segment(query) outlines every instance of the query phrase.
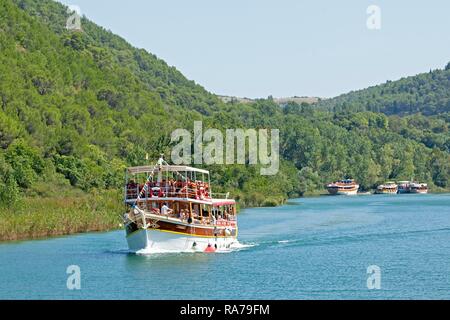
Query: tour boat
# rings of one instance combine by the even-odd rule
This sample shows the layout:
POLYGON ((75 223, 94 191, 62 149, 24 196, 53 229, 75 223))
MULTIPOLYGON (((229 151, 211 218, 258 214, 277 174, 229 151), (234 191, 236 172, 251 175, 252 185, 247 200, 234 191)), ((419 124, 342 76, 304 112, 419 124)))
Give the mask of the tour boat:
POLYGON ((408 193, 410 192, 410 181, 399 181, 398 184, 398 192, 399 194, 408 193))
POLYGON ((385 182, 387 183, 378 186, 375 192, 375 193, 380 194, 397 194, 398 190, 398 185, 394 182, 385 182))
POLYGON ((327 187, 328 192, 333 195, 356 195, 358 191, 359 187, 359 183, 358 185, 353 179, 343 179, 345 180, 341 180, 328 184, 327 187))
POLYGON ((428 193, 428 187, 426 183, 418 183, 412 182, 410 185, 410 192, 413 193, 417 193, 424 194, 428 193))
POLYGON ((236 215, 236 201, 228 198, 228 194, 213 194, 211 191, 209 171, 188 166, 170 165, 161 157, 155 166, 129 167, 126 171, 125 202, 127 209, 123 216, 127 242, 130 251, 146 253, 172 251, 188 251, 213 252, 217 250, 229 248, 237 242, 238 229, 236 215))

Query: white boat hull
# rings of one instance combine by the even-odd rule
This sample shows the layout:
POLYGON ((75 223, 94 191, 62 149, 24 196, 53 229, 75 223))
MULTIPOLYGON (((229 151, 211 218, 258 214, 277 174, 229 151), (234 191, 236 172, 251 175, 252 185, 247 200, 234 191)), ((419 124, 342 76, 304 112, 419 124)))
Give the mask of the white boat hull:
POLYGON ((336 192, 336 195, 357 195, 358 189, 354 189, 356 190, 345 191, 341 191, 341 190, 336 192))
POLYGON ((378 190, 374 193, 379 194, 391 195, 395 195, 399 192, 396 190, 378 190))
POLYGON ((141 253, 176 252, 204 252, 209 245, 218 250, 230 248, 231 245, 237 243, 236 237, 200 237, 161 231, 153 229, 140 229, 126 236, 130 251, 141 253))
POLYGON ((411 190, 410 193, 417 194, 427 194, 428 192, 428 190, 421 190, 413 189, 415 190, 411 190))
POLYGON ((357 195, 358 191, 358 188, 353 189, 349 190, 340 189, 334 188, 328 188, 328 192, 332 195, 357 195))

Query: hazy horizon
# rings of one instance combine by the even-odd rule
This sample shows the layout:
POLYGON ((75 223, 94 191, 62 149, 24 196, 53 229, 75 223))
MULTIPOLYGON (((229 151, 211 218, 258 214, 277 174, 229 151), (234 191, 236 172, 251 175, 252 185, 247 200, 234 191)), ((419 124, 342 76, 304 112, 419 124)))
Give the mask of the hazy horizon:
POLYGON ((449 60, 450 42, 450 21, 446 17, 450 4, 443 1, 434 1, 434 6, 416 1, 367 1, 349 0, 344 7, 341 3, 329 3, 323 0, 309 3, 287 0, 277 2, 249 0, 244 3, 236 0, 214 3, 204 0, 188 3, 179 0, 159 1, 128 1, 125 6, 118 0, 103 1, 73 0, 58 0, 64 4, 77 5, 87 18, 127 40, 131 44, 154 54, 212 93, 222 95, 253 98, 305 96, 327 98, 425 72, 431 69, 442 69, 449 60), (369 5, 377 5, 381 10, 381 29, 369 31, 366 22, 370 15, 366 11, 369 5))

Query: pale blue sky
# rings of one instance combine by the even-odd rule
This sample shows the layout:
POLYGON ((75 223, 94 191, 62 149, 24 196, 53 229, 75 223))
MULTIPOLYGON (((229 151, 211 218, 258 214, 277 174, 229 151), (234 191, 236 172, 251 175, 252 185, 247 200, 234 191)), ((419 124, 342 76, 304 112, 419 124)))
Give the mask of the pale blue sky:
POLYGON ((293 0, 69 0, 59 0, 66 4, 78 5, 89 19, 123 37, 133 45, 148 50, 177 68, 186 76, 214 93, 246 97, 314 96, 329 97, 383 82, 443 67, 450 59, 450 0, 415 1, 399 0, 351 0, 335 1, 313 0, 309 1, 293 0), (366 27, 367 7, 373 4, 381 8, 381 30, 370 30, 366 27))

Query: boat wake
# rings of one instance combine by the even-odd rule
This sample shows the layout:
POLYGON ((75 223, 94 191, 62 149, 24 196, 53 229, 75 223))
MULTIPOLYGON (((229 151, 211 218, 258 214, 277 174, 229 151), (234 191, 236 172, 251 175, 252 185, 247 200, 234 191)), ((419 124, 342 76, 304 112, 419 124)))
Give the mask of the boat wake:
MULTIPOLYGON (((192 249, 180 250, 169 250, 150 248, 145 248, 133 253, 137 255, 141 255, 145 256, 146 255, 165 254, 169 254, 190 253, 206 253, 199 250, 192 249)), ((236 242, 232 244, 231 243, 230 247, 217 249, 214 253, 228 253, 235 252, 248 249, 257 245, 253 243, 244 243, 236 242)))
POLYGON ((237 243, 233 243, 229 248, 225 248, 219 249, 215 252, 218 253, 226 253, 235 252, 248 249, 252 247, 254 247, 258 244, 250 243, 243 244, 245 243, 235 242, 237 243))
POLYGON ((411 230, 395 232, 384 232, 360 234, 351 234, 336 236, 328 236, 322 235, 310 236, 306 236, 303 238, 286 240, 288 239, 268 241, 260 243, 261 249, 268 246, 270 247, 274 246, 291 247, 300 245, 304 247, 309 246, 332 245, 354 242, 358 242, 373 241, 385 239, 390 239, 394 240, 400 238, 404 239, 414 237, 428 237, 437 233, 446 233, 450 232, 450 227, 446 228, 441 228, 420 230, 411 230))

